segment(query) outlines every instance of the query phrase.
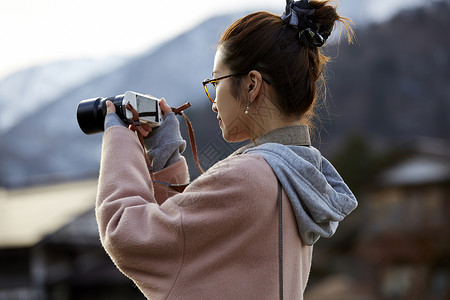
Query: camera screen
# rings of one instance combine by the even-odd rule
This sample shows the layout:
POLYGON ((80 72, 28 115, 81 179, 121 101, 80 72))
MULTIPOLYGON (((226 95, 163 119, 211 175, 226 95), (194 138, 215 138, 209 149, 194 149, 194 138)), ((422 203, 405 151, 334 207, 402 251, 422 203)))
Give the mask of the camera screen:
POLYGON ((142 119, 148 122, 158 122, 158 101, 155 100, 147 97, 139 96, 141 95, 136 95, 136 99, 137 109, 138 110, 140 119, 142 119))

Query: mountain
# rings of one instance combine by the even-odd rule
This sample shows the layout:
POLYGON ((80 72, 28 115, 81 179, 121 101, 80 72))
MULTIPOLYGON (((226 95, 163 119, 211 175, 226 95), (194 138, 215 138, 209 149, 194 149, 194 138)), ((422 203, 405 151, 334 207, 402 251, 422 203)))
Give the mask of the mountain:
POLYGON ((338 56, 330 65, 329 79, 328 83, 332 113, 335 117, 334 123, 340 126, 326 126, 332 140, 342 140, 342 133, 365 135, 375 141, 403 138, 412 138, 416 136, 426 136, 449 139, 450 135, 450 36, 445 33, 445 28, 450 28, 449 13, 450 15, 450 2, 436 2, 429 6, 402 11, 388 22, 372 25, 356 32, 357 42, 350 46, 342 43, 336 52, 338 56))
MULTIPOLYGON (((200 102, 210 111, 210 104, 204 92, 201 82, 211 74, 216 43, 221 32, 239 16, 229 15, 211 19, 190 31, 135 58, 109 72, 90 79, 49 101, 47 105, 41 104, 39 108, 10 130, 2 135, 0 139, 0 179, 3 186, 14 187, 56 180, 70 179, 97 173, 100 151, 101 135, 86 136, 80 131, 76 118, 77 105, 81 100, 96 97, 106 97, 123 94, 127 89, 160 97, 164 96, 172 106, 178 106, 187 101, 200 102)), ((209 117, 215 119, 212 113, 209 117)))
MULTIPOLYGON (((328 111, 319 111, 322 121, 321 143, 315 143, 324 153, 331 156, 344 146, 352 135, 362 136, 374 147, 389 148, 395 141, 420 135, 448 139, 450 127, 449 121, 450 103, 450 37, 443 32, 450 27, 450 8, 447 2, 433 2, 433 5, 407 10, 398 14, 387 22, 369 25, 357 30, 357 43, 353 45, 330 46, 327 50, 333 58, 328 70, 328 111)), ((225 143, 222 138, 209 102, 204 94, 201 81, 211 73, 216 43, 221 32, 239 16, 224 16, 211 19, 190 31, 147 52, 128 60, 123 64, 88 80, 43 104, 7 132, 0 135, 0 185, 9 188, 58 180, 67 180, 89 176, 97 176, 102 134, 87 136, 80 131, 75 116, 78 103, 84 99, 117 95, 129 90, 165 97, 173 107, 189 101, 194 105, 186 111, 195 128, 200 156, 203 166, 207 167, 225 156, 238 146, 225 143)), ((188 150, 186 156, 194 177, 198 175, 192 162, 192 156, 188 150)))
POLYGON ((97 60, 93 59, 80 59, 54 62, 34 67, 17 72, 0 81, 0 133, 4 132, 15 126, 19 122, 26 118, 32 113, 56 99, 60 95, 90 79, 117 67, 126 62, 125 58, 114 57, 112 58, 97 60))
MULTIPOLYGON (((4 132, 15 125, 20 119, 25 117, 36 109, 52 101, 56 100, 58 96, 70 89, 77 86, 117 67, 126 62, 126 58, 108 58, 103 60, 89 59, 81 59, 53 62, 29 68, 15 73, 0 81, 0 134, 4 132), (20 116, 15 113, 20 110, 20 116)), ((385 0, 379 5, 380 0, 346 0, 339 3, 338 12, 343 15, 349 17, 355 22, 357 27, 363 27, 372 22, 379 21, 380 15, 386 18, 395 13, 399 8, 420 5, 416 0, 402 0, 390 5, 396 7, 387 13, 380 13, 380 11, 385 11, 383 2, 390 2, 385 0)), ((143 55, 149 55, 150 50, 143 55)))

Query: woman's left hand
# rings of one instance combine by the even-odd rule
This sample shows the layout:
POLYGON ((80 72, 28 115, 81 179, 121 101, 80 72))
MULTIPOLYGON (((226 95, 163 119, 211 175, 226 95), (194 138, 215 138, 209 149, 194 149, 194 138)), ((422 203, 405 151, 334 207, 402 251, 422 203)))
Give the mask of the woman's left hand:
POLYGON ((164 98, 161 98, 160 103, 160 107, 162 112, 164 116, 171 112, 172 112, 172 110, 170 106, 169 106, 164 98))
POLYGON ((156 172, 171 165, 181 159, 181 154, 185 149, 186 143, 182 137, 181 134, 178 121, 170 106, 169 106, 163 97, 160 101, 160 105, 161 111, 164 116, 163 120, 158 128, 154 128, 151 133, 144 141, 150 161, 153 161, 153 170, 156 172))

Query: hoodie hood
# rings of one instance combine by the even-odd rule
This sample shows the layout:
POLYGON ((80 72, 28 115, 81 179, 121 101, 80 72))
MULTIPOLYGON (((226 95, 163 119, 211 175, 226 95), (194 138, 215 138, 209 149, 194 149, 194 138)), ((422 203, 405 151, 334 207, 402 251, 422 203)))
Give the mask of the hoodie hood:
POLYGON ((322 156, 320 152, 309 144, 309 134, 306 126, 306 134, 304 125, 280 129, 262 138, 259 142, 264 142, 258 146, 254 143, 245 147, 239 153, 248 154, 255 154, 264 157, 271 167, 282 185, 290 201, 295 214, 299 233, 304 243, 311 246, 321 237, 330 237, 335 233, 339 223, 352 211, 357 207, 357 201, 355 197, 331 163, 322 156), (270 141, 270 140, 281 140, 284 144, 270 141))
POLYGON ((282 185, 292 205, 296 218, 299 233, 304 243, 311 246, 321 237, 331 237, 335 232, 340 221, 357 207, 357 202, 354 196, 335 169, 326 159, 321 156, 319 151, 312 147, 298 146, 289 146, 273 143, 268 143, 247 150, 243 153, 262 155, 272 168, 282 185))

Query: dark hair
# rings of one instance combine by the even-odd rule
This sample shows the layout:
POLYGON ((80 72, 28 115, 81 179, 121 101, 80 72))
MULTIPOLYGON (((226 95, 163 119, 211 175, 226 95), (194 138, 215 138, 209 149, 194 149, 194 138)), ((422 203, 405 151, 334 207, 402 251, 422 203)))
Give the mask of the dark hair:
MULTIPOLYGON (((313 110, 319 90, 323 90, 325 96, 325 81, 322 72, 329 59, 318 47, 310 47, 304 44, 298 36, 301 30, 284 22, 279 16, 266 12, 257 12, 239 19, 224 32, 219 43, 224 54, 224 62, 233 73, 244 73, 256 70, 269 80, 277 94, 276 104, 282 113, 289 116, 305 116, 309 120, 313 115, 313 110)), ((309 1, 310 5, 316 11, 308 18, 319 26, 319 33, 327 39, 336 21, 342 22, 348 30, 350 43, 353 32, 349 24, 350 20, 338 15, 335 7, 329 5, 329 1, 309 1)), ((236 77, 233 91, 237 98, 240 94, 240 77, 236 77)))

